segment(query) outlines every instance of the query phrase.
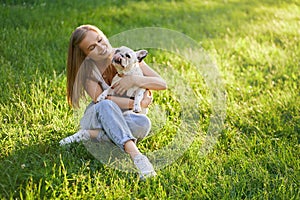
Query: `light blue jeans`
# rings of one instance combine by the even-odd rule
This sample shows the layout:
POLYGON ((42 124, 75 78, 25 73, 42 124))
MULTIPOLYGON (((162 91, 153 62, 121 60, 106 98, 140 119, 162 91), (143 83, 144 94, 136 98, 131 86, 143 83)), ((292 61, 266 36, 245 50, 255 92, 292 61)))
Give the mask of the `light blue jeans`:
POLYGON ((150 131, 151 127, 151 121, 146 115, 133 113, 134 112, 122 112, 122 111, 117 104, 110 100, 103 100, 95 104, 91 103, 86 109, 84 115, 80 122, 81 127, 82 129, 91 130, 99 129, 99 134, 104 134, 118 146, 124 151, 124 145, 128 140, 132 140, 135 142, 142 139, 148 135, 150 131))

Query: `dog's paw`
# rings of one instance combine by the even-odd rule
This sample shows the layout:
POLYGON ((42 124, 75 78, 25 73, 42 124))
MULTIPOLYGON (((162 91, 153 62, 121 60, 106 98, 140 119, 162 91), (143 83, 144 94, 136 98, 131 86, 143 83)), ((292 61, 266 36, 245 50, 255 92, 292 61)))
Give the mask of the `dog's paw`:
POLYGON ((141 107, 137 106, 134 106, 133 111, 133 112, 138 113, 140 113, 142 111, 141 107))
POLYGON ((98 102, 104 100, 106 97, 102 95, 103 96, 99 96, 97 99, 98 102))
POLYGON ((108 94, 108 90, 106 90, 100 94, 97 98, 97 102, 99 102, 106 99, 106 98, 108 94))

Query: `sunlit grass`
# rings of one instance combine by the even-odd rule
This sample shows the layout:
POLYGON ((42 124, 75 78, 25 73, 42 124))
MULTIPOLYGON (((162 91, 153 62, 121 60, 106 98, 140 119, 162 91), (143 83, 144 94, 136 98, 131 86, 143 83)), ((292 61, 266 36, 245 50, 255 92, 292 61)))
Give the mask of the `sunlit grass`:
MULTIPOLYGON (((156 1, 40 1, 36 0, 25 1, 2 1, 0 8, 1 24, 0 39, 0 85, 1 89, 0 106, 0 199, 7 199, 256 199, 299 199, 299 168, 300 97, 299 88, 300 26, 299 5, 297 1, 156 1), (212 151, 205 155, 199 153, 210 121, 211 109, 209 91, 202 76, 196 73, 192 65, 181 58, 166 52, 150 51, 146 61, 150 63, 156 62, 159 68, 165 66, 178 72, 191 89, 198 103, 195 108, 199 109, 199 133, 191 147, 175 162, 158 171, 158 176, 145 182, 140 182, 135 174, 121 172, 102 164, 90 154, 82 144, 73 144, 68 147, 60 147, 58 143, 60 139, 75 132, 78 127, 74 120, 73 111, 68 107, 65 96, 66 86, 65 64, 69 37, 74 27, 85 23, 95 24, 100 27, 109 37, 128 29, 157 26, 172 29, 183 33, 192 38, 204 47, 217 64, 225 86, 227 98, 227 107, 224 129, 212 151)), ((168 115, 157 120, 170 120, 169 126, 159 125, 154 128, 160 132, 148 138, 139 145, 144 152, 160 149, 171 142, 180 121, 181 108, 171 86, 168 91, 154 92, 155 99, 150 111, 158 106, 168 115)), ((176 83, 176 77, 169 81, 176 83)))

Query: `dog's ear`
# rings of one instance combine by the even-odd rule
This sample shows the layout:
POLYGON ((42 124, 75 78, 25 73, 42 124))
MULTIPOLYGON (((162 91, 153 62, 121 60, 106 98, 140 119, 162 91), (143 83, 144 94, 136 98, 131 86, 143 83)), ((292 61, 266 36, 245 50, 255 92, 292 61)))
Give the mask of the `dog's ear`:
POLYGON ((147 56, 148 52, 147 50, 138 50, 140 51, 136 51, 136 55, 139 62, 140 62, 147 56))

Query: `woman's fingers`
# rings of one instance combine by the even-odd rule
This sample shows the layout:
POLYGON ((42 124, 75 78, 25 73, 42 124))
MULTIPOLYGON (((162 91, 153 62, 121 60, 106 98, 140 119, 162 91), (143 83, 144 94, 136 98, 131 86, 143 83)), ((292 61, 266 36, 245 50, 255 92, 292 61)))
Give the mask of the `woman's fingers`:
POLYGON ((117 82, 115 83, 113 83, 115 84, 110 87, 113 89, 114 89, 121 83, 117 82))
POLYGON ((123 95, 128 89, 134 86, 133 77, 134 76, 125 76, 122 78, 112 86, 112 90, 113 88, 115 92, 116 93, 120 95, 123 95))
POLYGON ((126 89, 122 87, 119 83, 115 83, 117 84, 113 84, 115 85, 111 88, 114 89, 114 92, 119 95, 123 95, 126 91, 126 89))
POLYGON ((122 88, 119 82, 116 82, 112 87, 113 90, 114 88, 114 92, 120 95, 123 95, 120 93, 122 93, 124 89, 122 88))

